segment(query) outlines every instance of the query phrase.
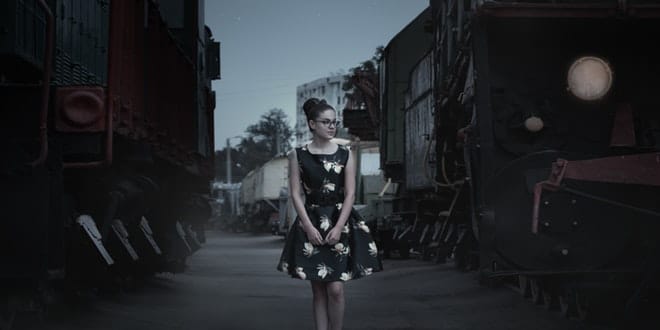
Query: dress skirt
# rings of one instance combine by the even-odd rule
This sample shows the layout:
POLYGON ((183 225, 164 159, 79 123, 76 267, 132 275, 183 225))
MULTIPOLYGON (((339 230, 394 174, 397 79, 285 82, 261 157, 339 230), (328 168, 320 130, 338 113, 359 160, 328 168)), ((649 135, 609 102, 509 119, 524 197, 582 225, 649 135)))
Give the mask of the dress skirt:
MULTIPOLYGON (((308 280, 329 282, 334 281, 346 281, 363 277, 382 270, 382 264, 379 257, 377 247, 372 238, 369 228, 359 214, 353 209, 343 229, 339 242, 333 245, 324 244, 316 247, 310 243, 298 217, 289 230, 277 269, 288 274, 294 278, 308 280)), ((324 206, 312 205, 306 205, 307 212, 313 225, 318 229, 324 239, 331 228, 332 229, 341 209, 341 203, 333 205, 324 206)))

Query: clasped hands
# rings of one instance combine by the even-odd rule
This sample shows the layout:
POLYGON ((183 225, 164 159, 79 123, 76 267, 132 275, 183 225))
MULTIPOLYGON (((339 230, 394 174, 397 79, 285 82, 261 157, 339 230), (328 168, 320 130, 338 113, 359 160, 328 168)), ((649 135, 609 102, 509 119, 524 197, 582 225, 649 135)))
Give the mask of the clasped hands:
POLYGON ((308 239, 313 245, 321 245, 326 244, 333 245, 339 242, 340 237, 342 229, 338 226, 334 226, 328 233, 324 239, 318 229, 312 226, 308 227, 304 229, 308 239))

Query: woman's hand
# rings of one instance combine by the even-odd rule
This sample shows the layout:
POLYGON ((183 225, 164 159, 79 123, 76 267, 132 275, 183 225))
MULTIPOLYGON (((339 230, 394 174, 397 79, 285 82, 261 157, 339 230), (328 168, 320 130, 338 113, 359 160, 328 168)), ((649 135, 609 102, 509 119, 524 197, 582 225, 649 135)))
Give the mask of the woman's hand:
POLYGON ((325 239, 325 243, 330 244, 328 245, 333 245, 339 242, 341 236, 342 228, 335 226, 328 233, 325 239))
POLYGON ((305 232, 309 241, 314 245, 322 245, 323 243, 323 238, 318 230, 313 226, 306 226, 304 229, 305 232))

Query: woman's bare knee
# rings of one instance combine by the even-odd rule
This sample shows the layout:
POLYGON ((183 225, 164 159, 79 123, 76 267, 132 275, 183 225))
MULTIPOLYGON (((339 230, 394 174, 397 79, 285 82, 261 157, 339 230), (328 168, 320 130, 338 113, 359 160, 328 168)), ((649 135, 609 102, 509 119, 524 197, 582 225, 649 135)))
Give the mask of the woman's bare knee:
POLYGON ((327 284, 327 289, 326 289, 328 297, 330 300, 337 301, 343 300, 344 294, 344 286, 342 282, 331 282, 327 284))

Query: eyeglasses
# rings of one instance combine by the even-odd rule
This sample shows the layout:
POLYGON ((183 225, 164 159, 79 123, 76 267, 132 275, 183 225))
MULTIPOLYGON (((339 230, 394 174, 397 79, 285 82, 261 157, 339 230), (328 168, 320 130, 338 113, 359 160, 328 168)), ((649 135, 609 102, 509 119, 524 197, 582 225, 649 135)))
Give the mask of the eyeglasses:
POLYGON ((332 125, 335 127, 340 127, 342 121, 325 119, 325 120, 318 121, 320 120, 315 120, 315 122, 323 124, 325 127, 329 127, 332 125))

